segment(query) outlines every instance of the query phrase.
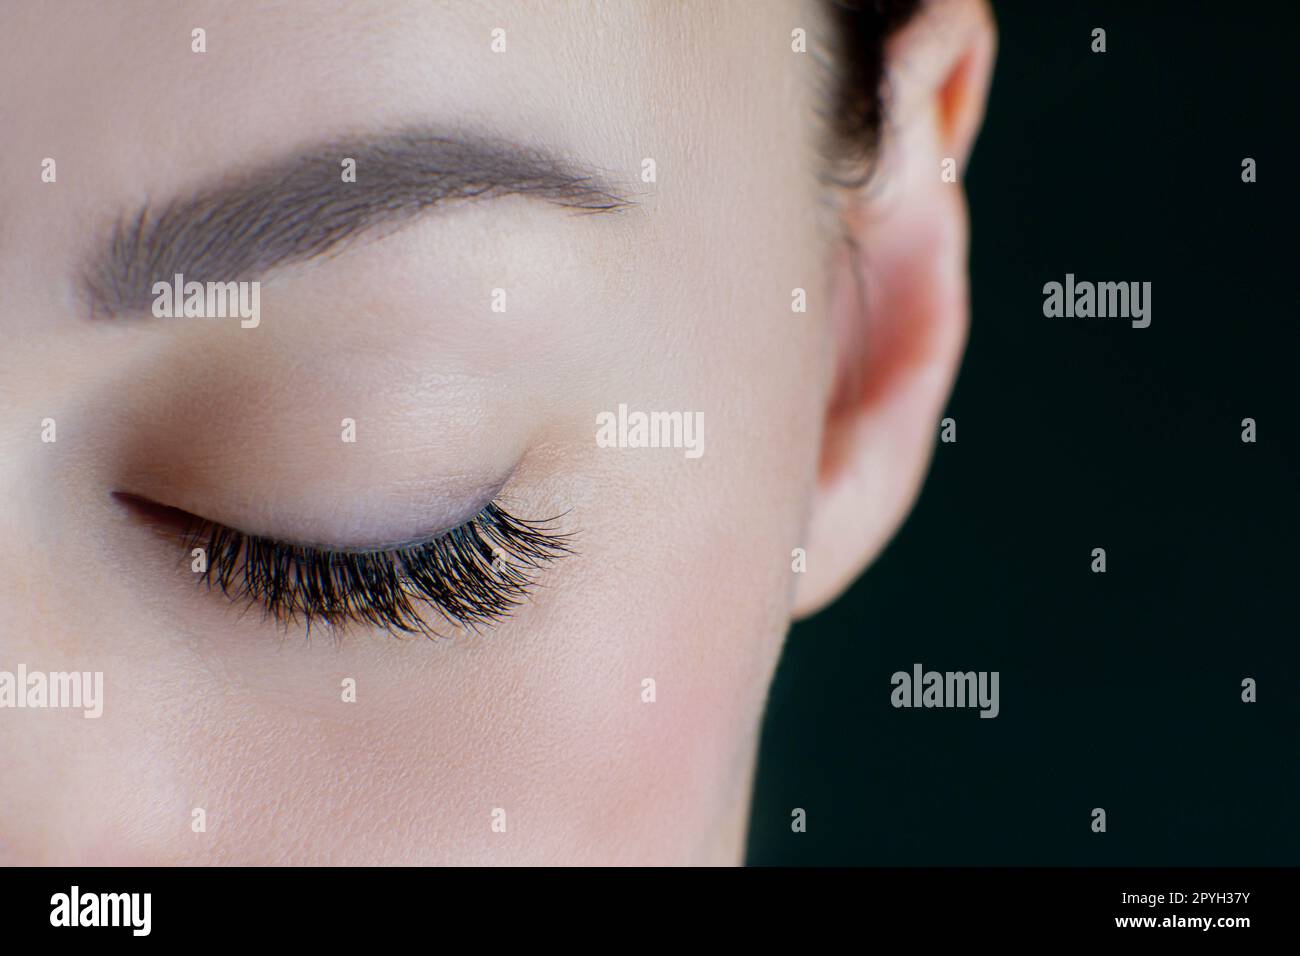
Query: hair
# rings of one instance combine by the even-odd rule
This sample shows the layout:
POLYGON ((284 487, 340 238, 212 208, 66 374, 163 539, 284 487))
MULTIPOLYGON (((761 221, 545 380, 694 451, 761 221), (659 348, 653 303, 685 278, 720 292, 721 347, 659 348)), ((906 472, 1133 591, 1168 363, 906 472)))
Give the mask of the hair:
POLYGON ((887 110, 888 94, 884 72, 886 43, 894 33, 917 14, 926 0, 826 0, 831 50, 829 102, 827 110, 828 138, 826 149, 828 162, 827 175, 831 182, 848 187, 860 186, 870 178, 887 110))

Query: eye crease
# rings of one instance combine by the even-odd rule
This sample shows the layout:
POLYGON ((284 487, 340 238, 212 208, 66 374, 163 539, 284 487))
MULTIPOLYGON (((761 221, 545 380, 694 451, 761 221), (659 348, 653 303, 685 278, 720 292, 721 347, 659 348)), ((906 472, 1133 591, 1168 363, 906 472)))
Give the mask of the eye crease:
POLYGON ((555 519, 532 521, 514 517, 494 501, 461 525, 423 541, 385 549, 342 549, 290 543, 245 532, 128 495, 117 496, 129 504, 178 528, 188 556, 196 549, 203 549, 198 582, 238 603, 261 606, 267 616, 287 626, 302 624, 309 637, 313 625, 324 624, 339 632, 354 624, 376 627, 396 635, 442 636, 427 618, 428 613, 453 627, 474 630, 499 623, 527 599, 538 573, 559 557, 572 553, 571 535, 554 530, 555 519))

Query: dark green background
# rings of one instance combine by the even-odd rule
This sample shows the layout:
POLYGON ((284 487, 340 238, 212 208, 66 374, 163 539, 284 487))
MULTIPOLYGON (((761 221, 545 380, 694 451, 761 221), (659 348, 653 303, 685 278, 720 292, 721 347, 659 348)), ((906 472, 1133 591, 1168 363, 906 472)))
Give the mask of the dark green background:
POLYGON ((971 164, 973 318, 969 347, 947 414, 957 419, 958 443, 940 444, 916 510, 878 561, 839 603, 792 631, 770 698, 754 799, 748 858, 753 864, 1300 864, 1300 654, 1297 650, 1297 305, 1297 18, 1292 3, 998 3, 1000 46, 988 117, 971 164), (974 710, 894 710, 889 675, 916 662, 938 670, 1000 670, 1001 716, 982 720, 974 710), (1133 330, 1125 320, 1049 319, 1042 315, 1042 285, 1071 271, 1078 279, 1152 282, 1152 326, 1133 330), (1242 184, 1239 163, 1248 155, 1258 162, 1258 183, 1242 184), (1241 703, 1240 681, 1257 679, 1259 703, 1241 703), (1107 549, 1108 573, 1089 571, 1093 547, 1107 549), (1242 444, 1240 420, 1257 419, 1258 443, 1242 444), (1107 809, 1108 833, 1092 834, 1090 810, 1107 809), (1091 53, 1091 29, 1106 28, 1108 52, 1091 53), (791 809, 807 810, 808 832, 791 833, 791 809))

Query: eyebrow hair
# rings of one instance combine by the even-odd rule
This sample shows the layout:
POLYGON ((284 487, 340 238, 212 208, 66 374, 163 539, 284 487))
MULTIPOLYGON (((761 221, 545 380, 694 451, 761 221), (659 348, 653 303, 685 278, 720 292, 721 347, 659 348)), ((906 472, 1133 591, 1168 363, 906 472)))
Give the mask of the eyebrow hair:
POLYGON ((360 136, 313 146, 288 158, 228 176, 209 188, 117 220, 82 272, 82 287, 94 318, 149 311, 153 282, 171 282, 177 272, 197 282, 251 280, 278 266, 316 258, 379 226, 400 227, 435 205, 461 200, 481 200, 513 195, 532 197, 580 212, 605 214, 630 206, 595 169, 538 149, 495 139, 448 137, 417 129, 406 129, 378 136, 360 136), (341 180, 345 157, 356 160, 355 183, 341 180))

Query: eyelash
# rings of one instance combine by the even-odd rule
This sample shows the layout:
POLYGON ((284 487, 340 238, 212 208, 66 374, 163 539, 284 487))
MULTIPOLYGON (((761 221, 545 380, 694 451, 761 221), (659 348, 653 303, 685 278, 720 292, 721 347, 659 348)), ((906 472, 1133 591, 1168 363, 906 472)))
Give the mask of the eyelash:
POLYGON ((321 549, 248 534, 199 518, 186 533, 186 549, 205 548, 206 562, 199 581, 233 600, 262 605, 267 615, 288 626, 302 620, 309 636, 314 623, 321 622, 341 631, 349 624, 366 624, 397 634, 439 635, 422 615, 417 605, 428 605, 451 625, 474 630, 500 622, 525 600, 534 585, 533 573, 571 551, 569 537, 547 527, 553 521, 533 522, 513 517, 494 502, 463 524, 429 541, 387 550, 357 551, 321 549))

